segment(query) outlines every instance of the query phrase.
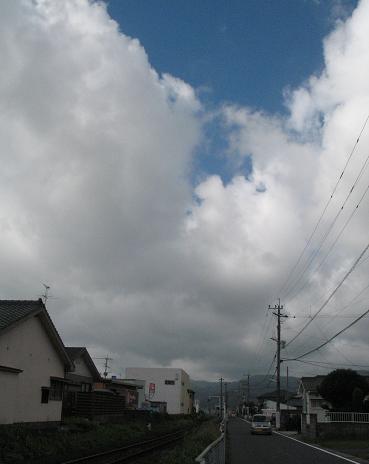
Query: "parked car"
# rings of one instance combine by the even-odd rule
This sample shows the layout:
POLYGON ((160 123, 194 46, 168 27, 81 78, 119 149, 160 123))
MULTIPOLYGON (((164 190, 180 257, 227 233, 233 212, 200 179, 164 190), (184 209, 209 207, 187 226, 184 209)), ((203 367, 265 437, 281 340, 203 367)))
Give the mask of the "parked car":
POLYGON ((257 414, 252 417, 251 427, 250 430, 251 434, 266 434, 271 435, 272 433, 272 427, 270 422, 266 415, 257 414))

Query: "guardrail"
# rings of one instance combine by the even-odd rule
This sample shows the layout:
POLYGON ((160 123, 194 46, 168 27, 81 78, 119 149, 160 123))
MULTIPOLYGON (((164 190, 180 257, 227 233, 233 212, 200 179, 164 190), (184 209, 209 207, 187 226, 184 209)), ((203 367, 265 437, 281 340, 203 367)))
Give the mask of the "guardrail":
POLYGON ((343 422, 364 423, 369 423, 369 413, 347 412, 333 412, 327 411, 325 414, 324 422, 343 422))
POLYGON ((226 440, 226 422, 224 422, 221 428, 222 432, 219 438, 212 443, 195 459, 195 462, 201 464, 225 464, 226 458, 226 448, 225 444, 226 440))
POLYGON ((196 463, 205 464, 225 464, 225 443, 224 432, 220 437, 208 446, 195 460, 196 463))

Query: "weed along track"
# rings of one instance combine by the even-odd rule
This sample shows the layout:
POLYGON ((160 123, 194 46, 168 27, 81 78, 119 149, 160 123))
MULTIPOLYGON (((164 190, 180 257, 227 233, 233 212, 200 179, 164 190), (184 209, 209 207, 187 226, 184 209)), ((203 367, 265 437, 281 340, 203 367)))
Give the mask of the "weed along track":
POLYGON ((115 464, 132 461, 136 458, 138 458, 153 451, 163 449, 176 442, 183 439, 187 431, 179 431, 148 440, 134 443, 126 446, 95 454, 63 462, 62 464, 115 464))

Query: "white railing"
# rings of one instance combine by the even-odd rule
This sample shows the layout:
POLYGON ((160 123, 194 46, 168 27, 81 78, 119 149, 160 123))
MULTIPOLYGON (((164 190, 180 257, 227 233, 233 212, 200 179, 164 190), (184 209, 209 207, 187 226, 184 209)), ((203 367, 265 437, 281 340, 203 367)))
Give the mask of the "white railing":
POLYGON ((347 412, 331 412, 327 411, 325 414, 325 418, 324 422, 344 422, 365 423, 369 423, 369 413, 347 412))
POLYGON ((225 464, 225 439, 223 433, 219 438, 209 445, 195 460, 196 463, 205 464, 225 464))

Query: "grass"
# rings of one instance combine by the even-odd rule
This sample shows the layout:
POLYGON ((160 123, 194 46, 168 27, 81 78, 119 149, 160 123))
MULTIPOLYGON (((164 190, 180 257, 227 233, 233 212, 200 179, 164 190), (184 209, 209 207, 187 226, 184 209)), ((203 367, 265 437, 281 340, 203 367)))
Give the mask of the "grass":
MULTIPOLYGON (((183 441, 178 445, 168 450, 162 451, 154 463, 160 464, 193 464, 195 459, 206 447, 220 436, 218 421, 210 420, 206 420, 201 423, 197 429, 189 433, 183 441)), ((140 462, 144 463, 152 463, 152 457, 147 457, 140 462)))
POLYGON ((188 416, 175 417, 156 415, 149 419, 153 427, 150 433, 147 429, 147 419, 127 419, 127 422, 118 424, 101 424, 83 419, 71 419, 56 430, 33 430, 26 426, 18 425, 0 427, 0 464, 52 464, 117 447, 136 441, 188 427, 193 424, 193 419, 188 416))

